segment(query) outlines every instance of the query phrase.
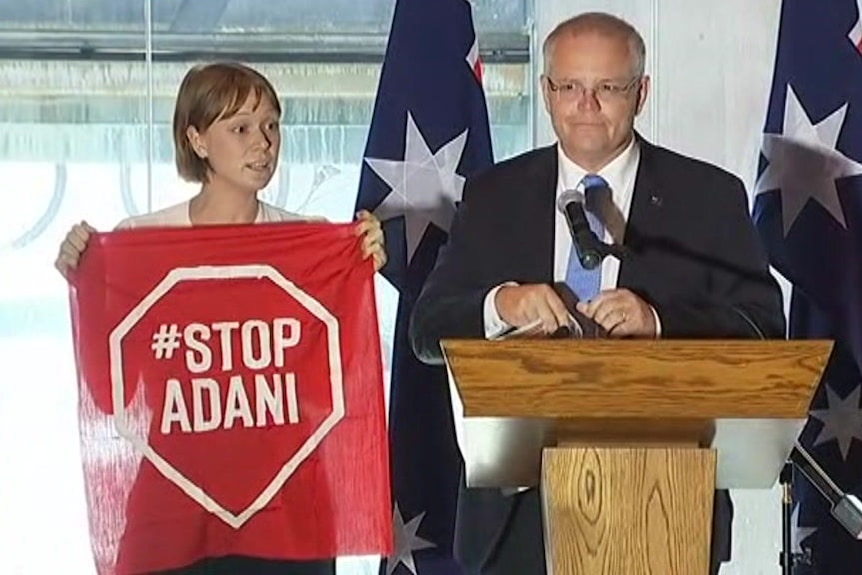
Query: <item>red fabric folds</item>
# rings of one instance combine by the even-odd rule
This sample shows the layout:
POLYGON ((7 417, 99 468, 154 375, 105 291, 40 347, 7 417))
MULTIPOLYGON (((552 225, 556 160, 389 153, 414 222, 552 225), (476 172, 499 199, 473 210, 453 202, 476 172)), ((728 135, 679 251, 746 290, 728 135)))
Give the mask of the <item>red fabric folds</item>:
POLYGON ((132 574, 178 568, 202 558, 232 554, 298 560, 358 554, 389 554, 392 545, 389 475, 380 344, 371 261, 362 261, 353 225, 292 223, 117 231, 93 236, 72 282, 71 299, 80 392, 80 430, 93 548, 100 573, 132 574))

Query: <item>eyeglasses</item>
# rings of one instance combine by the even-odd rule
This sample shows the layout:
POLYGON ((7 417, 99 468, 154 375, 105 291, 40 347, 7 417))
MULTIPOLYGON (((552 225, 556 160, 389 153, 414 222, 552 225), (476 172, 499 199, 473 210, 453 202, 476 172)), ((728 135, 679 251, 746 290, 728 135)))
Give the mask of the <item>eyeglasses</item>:
POLYGON ((578 100, 585 95, 588 91, 592 91, 596 98, 602 102, 609 102, 619 100, 625 98, 630 90, 641 81, 641 76, 637 76, 624 84, 617 82, 601 82, 591 87, 589 87, 577 81, 554 82, 549 76, 544 76, 545 79, 551 92, 557 95, 561 100, 570 101, 574 101, 578 100))

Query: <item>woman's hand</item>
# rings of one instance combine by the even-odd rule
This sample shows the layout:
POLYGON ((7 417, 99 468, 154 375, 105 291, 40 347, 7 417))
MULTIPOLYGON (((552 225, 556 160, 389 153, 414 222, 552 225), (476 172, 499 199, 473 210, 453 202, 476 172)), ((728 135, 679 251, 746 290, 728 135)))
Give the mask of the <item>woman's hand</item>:
POLYGON ((69 273, 77 268, 80 258, 87 246, 91 234, 97 231, 84 220, 79 224, 75 224, 67 234, 60 246, 59 253, 55 261, 55 266, 64 278, 69 279, 69 273))
POLYGON ((362 250, 363 258, 373 257, 375 271, 379 271, 386 263, 388 258, 384 246, 384 235, 382 230, 380 221, 372 214, 365 209, 357 213, 358 221, 356 225, 356 234, 362 236, 362 250))

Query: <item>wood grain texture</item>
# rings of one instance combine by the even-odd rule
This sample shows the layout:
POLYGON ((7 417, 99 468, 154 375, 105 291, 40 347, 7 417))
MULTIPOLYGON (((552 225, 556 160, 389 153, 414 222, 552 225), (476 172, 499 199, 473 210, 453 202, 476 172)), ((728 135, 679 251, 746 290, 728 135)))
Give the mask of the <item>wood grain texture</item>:
POLYGON ((548 448, 543 451, 542 475, 547 553, 551 575, 707 575, 708 569, 716 457, 712 450, 691 448, 548 448))
POLYGON ((553 436, 557 444, 577 444, 593 446, 640 447, 650 446, 657 447, 677 446, 684 444, 690 447, 709 447, 714 436, 716 422, 712 420, 704 420, 680 418, 653 419, 605 418, 590 418, 570 419, 562 418, 555 421, 553 436))
POLYGON ((805 418, 814 389, 831 352, 832 342, 822 340, 768 341, 714 340, 512 340, 496 341, 474 340, 447 340, 442 343, 445 357, 455 379, 467 417, 493 416, 555 418, 676 418, 699 419, 737 418, 805 418))

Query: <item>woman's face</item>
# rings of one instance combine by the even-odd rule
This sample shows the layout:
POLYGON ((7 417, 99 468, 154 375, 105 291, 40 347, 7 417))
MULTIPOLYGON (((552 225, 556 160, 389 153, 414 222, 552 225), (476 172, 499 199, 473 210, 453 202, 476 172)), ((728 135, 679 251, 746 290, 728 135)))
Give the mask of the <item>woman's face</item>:
POLYGON ((188 135, 196 152, 208 161, 210 169, 207 187, 229 191, 256 193, 267 185, 275 172, 279 155, 281 137, 278 112, 266 96, 257 94, 252 91, 240 109, 231 117, 218 119, 202 133, 190 126, 188 135))

